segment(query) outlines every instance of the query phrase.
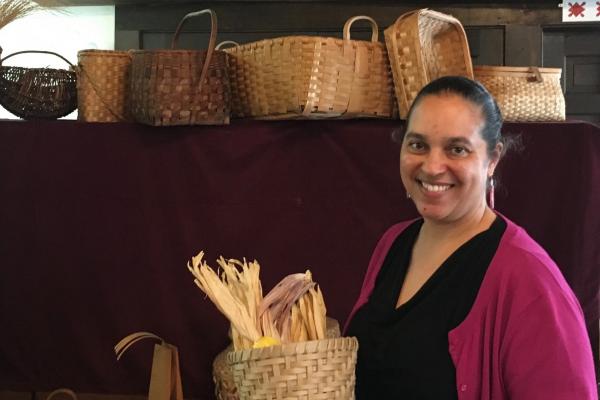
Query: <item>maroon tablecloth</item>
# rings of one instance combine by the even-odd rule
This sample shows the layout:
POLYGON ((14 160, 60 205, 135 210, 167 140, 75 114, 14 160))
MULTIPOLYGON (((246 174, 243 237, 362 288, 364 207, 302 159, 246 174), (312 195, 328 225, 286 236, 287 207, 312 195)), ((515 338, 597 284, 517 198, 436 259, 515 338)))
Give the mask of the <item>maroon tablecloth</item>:
MULTIPOLYGON (((146 393, 148 383, 152 343, 141 343, 117 362, 112 348, 126 334, 142 330, 152 331, 180 348, 184 390, 188 396, 211 398, 211 361, 227 344, 227 326, 225 320, 195 286, 185 262, 203 248, 211 266, 218 256, 258 259, 265 291, 287 274, 310 269, 323 290, 330 315, 343 322, 357 295, 370 253, 383 230, 394 222, 416 215, 403 193, 398 173, 398 145, 390 141, 390 133, 399 121, 334 121, 237 122, 225 127, 153 128, 135 124, 87 124, 70 121, 36 122, 0 121, 0 389, 41 390, 65 385, 78 391, 113 393, 146 393)), ((584 123, 531 124, 507 124, 506 132, 523 134, 526 150, 507 158, 500 166, 502 185, 496 201, 498 210, 526 228, 556 260, 583 305, 597 355, 598 340, 600 247, 600 128, 584 123)))

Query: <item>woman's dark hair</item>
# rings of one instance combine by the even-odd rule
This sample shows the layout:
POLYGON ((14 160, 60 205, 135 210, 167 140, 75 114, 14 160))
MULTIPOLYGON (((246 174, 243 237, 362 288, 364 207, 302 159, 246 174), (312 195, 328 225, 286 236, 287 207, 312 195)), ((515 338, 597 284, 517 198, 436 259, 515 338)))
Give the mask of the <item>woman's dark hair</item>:
POLYGON ((501 130, 503 122, 502 115, 497 103, 493 97, 484 86, 477 82, 468 78, 460 76, 444 76, 433 81, 422 88, 413 102, 409 110, 406 121, 407 127, 413 112, 423 98, 429 95, 454 94, 458 95, 476 105, 480 107, 484 121, 484 125, 481 132, 482 137, 486 142, 489 155, 491 156, 498 143, 502 141, 501 130))

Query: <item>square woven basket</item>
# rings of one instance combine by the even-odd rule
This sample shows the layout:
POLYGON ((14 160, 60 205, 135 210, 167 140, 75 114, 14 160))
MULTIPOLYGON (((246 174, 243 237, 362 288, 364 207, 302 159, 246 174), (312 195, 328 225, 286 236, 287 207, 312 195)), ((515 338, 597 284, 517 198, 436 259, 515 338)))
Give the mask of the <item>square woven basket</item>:
POLYGON ((128 121, 132 120, 129 110, 129 93, 131 58, 131 53, 124 51, 118 51, 89 49, 78 51, 77 81, 78 107, 78 120, 89 122, 107 122, 128 121))
POLYGON ((288 119, 349 118, 370 117, 389 118, 395 116, 395 104, 393 92, 393 83, 385 46, 378 41, 378 26, 372 18, 365 16, 356 16, 347 20, 343 29, 343 39, 314 36, 290 36, 264 40, 236 46, 225 50, 231 57, 228 62, 232 86, 232 111, 234 116, 261 119, 288 119), (350 25, 359 20, 366 20, 372 25, 372 41, 350 40, 350 25))
POLYGON ((475 79, 481 82, 495 98, 501 110, 504 120, 514 122, 537 121, 565 121, 565 100, 562 90, 560 81, 562 69, 558 68, 487 66, 474 66, 475 79))
POLYGON ((460 21, 449 15, 426 9, 419 9, 402 15, 389 27, 384 32, 385 40, 393 75, 396 98, 398 104, 400 118, 406 118, 411 105, 419 91, 428 83, 440 77, 452 75, 463 76, 473 79, 473 67, 465 31, 460 21))
POLYGON ((190 125, 211 125, 228 124, 230 119, 230 95, 229 80, 226 63, 226 53, 215 50, 217 26, 216 14, 211 10, 207 9, 187 14, 180 22, 173 37, 171 50, 137 50, 132 52, 130 95, 131 99, 131 113, 136 121, 155 126, 190 125), (208 49, 204 51, 190 50, 175 50, 177 39, 185 22, 189 19, 203 14, 211 14, 211 31, 208 49))

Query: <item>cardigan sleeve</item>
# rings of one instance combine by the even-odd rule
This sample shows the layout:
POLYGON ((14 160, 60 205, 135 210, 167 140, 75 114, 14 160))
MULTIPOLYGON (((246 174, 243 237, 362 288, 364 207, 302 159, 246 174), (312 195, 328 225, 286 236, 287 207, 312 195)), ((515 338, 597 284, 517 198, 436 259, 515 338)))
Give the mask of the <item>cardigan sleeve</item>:
POLYGON ((512 400, 532 400, 536 399, 553 400, 565 399, 592 400, 598 399, 594 367, 591 348, 582 312, 577 300, 565 281, 558 277, 553 265, 549 266, 538 260, 530 263, 531 268, 524 268, 518 271, 526 276, 521 279, 531 278, 528 300, 521 304, 519 308, 513 308, 514 315, 508 317, 510 322, 506 328, 506 335, 502 344, 502 377, 507 395, 512 400))

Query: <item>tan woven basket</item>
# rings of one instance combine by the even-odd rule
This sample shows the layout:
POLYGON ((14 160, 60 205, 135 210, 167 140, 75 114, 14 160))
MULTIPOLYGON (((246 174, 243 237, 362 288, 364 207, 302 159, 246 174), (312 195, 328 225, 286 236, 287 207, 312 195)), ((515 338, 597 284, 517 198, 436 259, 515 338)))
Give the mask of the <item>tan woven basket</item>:
MULTIPOLYGON (((227 348, 217 355, 213 362, 213 381, 215 385, 215 396, 217 400, 239 400, 237 389, 234 380, 231 366, 227 363, 227 353, 234 351, 233 346, 231 343, 227 348)), ((326 319, 326 338, 340 338, 340 329, 338 321, 332 318, 328 317, 326 319)))
POLYGON ((372 18, 364 16, 354 16, 346 22, 343 29, 343 39, 314 36, 291 36, 263 40, 226 49, 231 56, 229 68, 232 85, 232 114, 237 117, 252 117, 257 119, 336 118, 377 117, 388 118, 394 116, 395 106, 391 73, 384 45, 378 41, 378 26, 372 18), (372 28, 372 41, 351 40, 350 27, 357 20, 368 20, 372 28))
POLYGON ((77 83, 78 97, 78 120, 90 122, 107 122, 128 121, 132 119, 129 110, 129 78, 131 62, 131 56, 129 52, 122 51, 100 50, 89 49, 78 51, 77 83))
POLYGON ((475 79, 482 83, 496 99, 500 108, 505 121, 565 121, 565 100, 562 90, 560 81, 562 69, 558 68, 516 67, 488 66, 474 66, 475 79))
POLYGON ((406 118, 410 107, 420 89, 433 80, 443 76, 455 75, 473 78, 472 62, 465 31, 460 21, 449 15, 426 9, 420 9, 402 15, 389 27, 384 32, 385 40, 393 75, 396 98, 398 103, 400 118, 406 118))
POLYGON ((217 27, 216 14, 208 9, 187 14, 180 22, 173 37, 172 50, 137 50, 132 52, 131 85, 131 111, 135 121, 156 126, 187 125, 208 125, 228 124, 230 116, 230 97, 229 80, 226 65, 226 53, 215 50, 217 27), (207 51, 185 50, 174 50, 178 37, 185 22, 189 19, 206 13, 211 15, 211 33, 207 51))
POLYGON ((338 338, 294 343, 277 346, 229 352, 227 358, 232 368, 234 379, 240 400, 298 400, 302 399, 325 400, 354 400, 355 370, 358 346, 358 340, 353 337, 338 338))

